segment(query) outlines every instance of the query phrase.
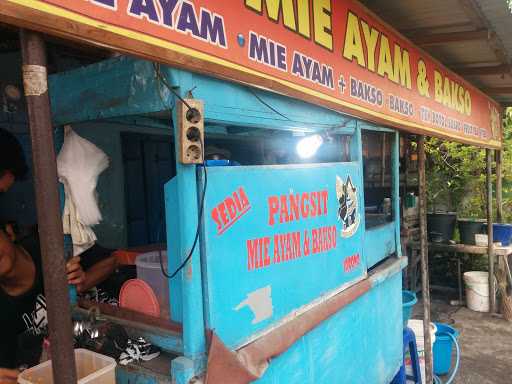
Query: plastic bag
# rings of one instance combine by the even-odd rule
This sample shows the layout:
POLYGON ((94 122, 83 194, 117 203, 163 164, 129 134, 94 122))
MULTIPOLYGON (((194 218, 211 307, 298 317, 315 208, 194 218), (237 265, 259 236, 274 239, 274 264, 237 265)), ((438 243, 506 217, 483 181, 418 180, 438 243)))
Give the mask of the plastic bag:
POLYGON ((102 216, 98 206, 95 191, 97 184, 98 176, 109 166, 109 160, 106 154, 100 149, 92 143, 78 135, 73 130, 69 130, 65 137, 63 145, 57 157, 57 166, 59 179, 67 184, 72 199, 75 205, 81 223, 87 226, 97 225, 101 220, 102 216))

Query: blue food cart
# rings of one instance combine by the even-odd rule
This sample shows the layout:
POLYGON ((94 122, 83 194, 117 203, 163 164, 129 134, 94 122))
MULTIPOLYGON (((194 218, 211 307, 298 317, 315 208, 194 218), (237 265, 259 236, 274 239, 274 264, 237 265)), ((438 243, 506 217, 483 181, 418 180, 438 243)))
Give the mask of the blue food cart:
MULTIPOLYGON (((407 263, 400 250, 398 178, 399 158, 399 136, 396 131, 366 123, 352 117, 287 97, 202 75, 128 58, 116 58, 75 70, 51 76, 52 112, 57 125, 98 121, 138 122, 142 126, 172 130, 174 138, 179 137, 180 110, 188 103, 200 101, 204 107, 205 143, 211 138, 228 138, 244 142, 256 138, 272 148, 284 149, 289 156, 285 161, 265 161, 262 155, 239 154, 234 160, 243 165, 230 166, 230 161, 208 161, 199 165, 182 164, 177 158, 175 176, 165 184, 165 212, 168 262, 165 267, 169 289, 170 317, 167 324, 150 325, 127 320, 115 312, 110 319, 133 328, 165 351, 158 363, 165 368, 156 373, 143 365, 118 368, 118 383, 189 382, 195 378, 212 383, 389 383, 402 363, 402 270, 407 263), (378 191, 381 200, 391 201, 390 209, 379 214, 372 213, 367 197, 377 193, 368 186, 365 194, 363 139, 370 134, 389 136, 390 181, 388 194, 378 191), (295 143, 321 136, 323 144, 311 160, 295 159, 295 143)), ((179 140, 175 140, 176 152, 180 151, 179 140)))
MULTIPOLYGON (((75 2, 64 0, 0 0, 1 22, 109 50, 109 59, 48 76, 43 35, 23 29, 20 34, 23 79, 32 139, 39 226, 45 230, 41 245, 56 384, 68 384, 75 378, 71 328, 64 270, 64 257, 52 129, 69 124, 100 146, 115 148, 110 177, 101 188, 109 203, 102 206, 112 236, 125 232, 143 242, 166 241, 167 257, 159 255, 169 316, 157 318, 99 305, 104 318, 123 326, 134 337, 141 335, 165 352, 152 362, 117 367, 118 383, 311 383, 388 384, 402 365, 402 271, 408 260, 401 255, 399 191, 400 138, 397 129, 419 135, 419 163, 424 165, 424 134, 488 148, 488 177, 490 181, 490 149, 501 149, 500 105, 413 44, 358 1, 244 1, 94 0, 75 2), (121 136, 127 132, 164 134, 166 138, 142 156, 140 140, 129 149, 146 162, 137 169, 122 163, 131 156, 119 154, 121 136), (230 149, 231 157, 210 159, 205 155, 212 144, 230 149), (118 207, 120 200, 146 213, 123 221, 118 218, 131 216, 118 207), (147 180, 159 180, 155 188, 141 199, 147 180), (165 173, 157 164, 166 162, 174 171, 165 173), (131 182, 120 187, 122 169, 131 182)), ((426 340, 429 344, 429 301, 426 237, 421 237, 426 340)), ((426 235, 424 198, 420 198, 420 229, 426 235)), ((88 306, 82 302, 72 307, 75 317, 83 316, 88 306)), ((425 195, 424 168, 420 173, 420 197, 425 195)))

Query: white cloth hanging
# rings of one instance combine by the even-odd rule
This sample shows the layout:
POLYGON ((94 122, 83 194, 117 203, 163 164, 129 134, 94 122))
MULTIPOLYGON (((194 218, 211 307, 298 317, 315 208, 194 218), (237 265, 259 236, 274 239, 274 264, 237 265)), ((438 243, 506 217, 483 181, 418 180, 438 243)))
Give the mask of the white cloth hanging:
POLYGON ((96 225, 103 219, 97 203, 96 194, 97 177, 109 166, 109 159, 105 153, 92 143, 76 134, 71 128, 66 127, 66 134, 62 148, 57 158, 57 165, 59 180, 64 185, 65 195, 65 205, 62 219, 64 233, 71 235, 73 246, 73 253, 75 257, 93 246, 97 238, 91 226, 96 225))
POLYGON ((95 234, 91 227, 82 224, 74 202, 72 198, 70 198, 71 194, 68 185, 66 181, 62 181, 64 185, 65 195, 66 196, 63 214, 62 218, 63 222, 63 233, 71 235, 73 246, 73 255, 75 256, 79 255, 94 245, 97 239, 95 234))

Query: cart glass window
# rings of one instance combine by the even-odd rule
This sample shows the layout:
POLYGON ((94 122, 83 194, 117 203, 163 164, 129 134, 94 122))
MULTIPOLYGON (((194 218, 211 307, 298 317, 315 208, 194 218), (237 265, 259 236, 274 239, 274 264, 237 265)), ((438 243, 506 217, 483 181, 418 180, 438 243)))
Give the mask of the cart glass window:
POLYGON ((394 137, 394 133, 367 131, 363 131, 362 138, 363 164, 365 203, 365 216, 367 229, 383 225, 393 220, 392 203, 392 184, 393 180, 392 165, 392 159, 391 155, 394 137))

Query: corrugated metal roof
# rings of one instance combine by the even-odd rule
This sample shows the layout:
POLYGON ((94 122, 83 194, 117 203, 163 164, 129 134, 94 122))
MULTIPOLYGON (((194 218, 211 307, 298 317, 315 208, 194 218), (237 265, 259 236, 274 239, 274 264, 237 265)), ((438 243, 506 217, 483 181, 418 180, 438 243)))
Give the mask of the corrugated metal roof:
POLYGON ((466 22, 470 21, 465 14, 463 10, 459 7, 458 0, 367 0, 361 2, 385 20, 389 21, 395 28, 400 30, 404 29, 429 28, 435 26, 443 26, 456 24, 462 21, 466 22))
MULTIPOLYGON (((512 64, 512 14, 505 0, 360 0, 366 6, 413 41, 417 38, 443 33, 489 30, 491 38, 478 40, 443 43, 422 46, 430 54, 455 71, 471 67, 491 67, 501 65, 512 64)), ((481 74, 463 75, 467 80, 486 91, 493 97, 505 105, 512 106, 512 67, 507 73, 481 74), (501 92, 495 88, 505 89, 510 93, 501 92)))
POLYGON ((505 0, 479 0, 478 4, 482 12, 485 16, 503 44, 507 52, 509 60, 512 59, 512 12, 508 7, 505 0))

